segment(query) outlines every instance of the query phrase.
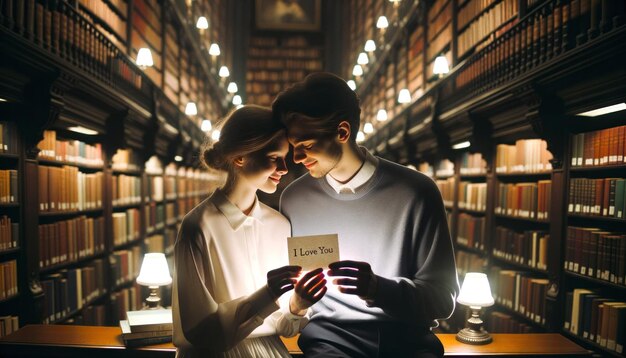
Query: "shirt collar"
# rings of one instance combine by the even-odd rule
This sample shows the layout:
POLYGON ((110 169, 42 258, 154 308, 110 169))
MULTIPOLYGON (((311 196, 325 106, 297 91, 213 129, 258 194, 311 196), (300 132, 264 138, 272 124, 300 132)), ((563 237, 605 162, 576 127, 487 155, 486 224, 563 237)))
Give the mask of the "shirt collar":
POLYGON ((361 146, 360 149, 365 156, 365 160, 363 164, 356 174, 346 183, 341 183, 334 179, 329 173, 325 176, 327 183, 339 194, 353 194, 373 177, 378 163, 378 158, 374 157, 368 150, 361 146))
POLYGON ((211 197, 211 200, 217 208, 226 218, 235 232, 236 231, 243 226, 246 222, 250 224, 255 221, 262 223, 262 215, 260 203, 256 195, 253 207, 249 215, 245 215, 237 206, 230 202, 226 195, 218 188, 211 197))

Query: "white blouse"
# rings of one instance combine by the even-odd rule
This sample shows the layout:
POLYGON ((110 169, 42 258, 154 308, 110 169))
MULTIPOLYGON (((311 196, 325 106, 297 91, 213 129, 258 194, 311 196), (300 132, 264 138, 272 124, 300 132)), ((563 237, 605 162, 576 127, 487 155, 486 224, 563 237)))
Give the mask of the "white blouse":
POLYGON ((180 228, 175 246, 175 267, 173 291, 173 342, 177 348, 177 357, 290 357, 277 335, 294 336, 308 321, 308 314, 302 317, 290 313, 288 302, 291 293, 283 294, 278 304, 273 300, 268 289, 266 275, 268 271, 288 265, 287 238, 290 234, 290 225, 286 218, 257 199, 249 216, 244 215, 240 209, 230 202, 222 191, 217 190, 212 196, 205 200, 186 215, 180 228))

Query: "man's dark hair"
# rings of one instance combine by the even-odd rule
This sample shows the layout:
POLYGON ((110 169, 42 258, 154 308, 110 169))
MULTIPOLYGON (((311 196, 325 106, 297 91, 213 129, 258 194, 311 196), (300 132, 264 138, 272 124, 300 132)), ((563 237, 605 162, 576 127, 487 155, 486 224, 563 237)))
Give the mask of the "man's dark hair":
POLYGON ((345 120, 351 125, 351 140, 355 140, 360 124, 360 102, 358 96, 347 84, 343 79, 331 73, 325 72, 317 72, 309 75, 303 80, 293 85, 279 94, 271 105, 274 115, 286 125, 296 118, 303 120, 298 115, 306 117, 312 128, 317 128, 323 133, 332 134, 336 133, 337 127, 341 121, 345 120))

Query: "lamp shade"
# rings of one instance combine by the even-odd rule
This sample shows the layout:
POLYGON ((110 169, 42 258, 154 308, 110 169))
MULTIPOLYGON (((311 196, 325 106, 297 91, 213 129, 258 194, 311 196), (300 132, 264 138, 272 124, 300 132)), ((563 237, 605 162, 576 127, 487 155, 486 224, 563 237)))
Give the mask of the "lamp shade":
POLYGON ((136 280, 138 284, 146 286, 162 286, 170 284, 172 281, 169 271, 168 265, 164 253, 146 253, 140 269, 140 273, 136 280))
POLYGON ((219 56, 221 53, 219 45, 216 43, 212 43, 209 48, 209 54, 212 56, 219 56))
POLYGON ((365 136, 363 132, 362 131, 358 131, 356 139, 357 142, 361 142, 365 140, 365 136))
POLYGON ((361 66, 361 65, 358 64, 353 67, 352 75, 353 74, 355 76, 362 76, 363 74, 363 70, 361 66))
POLYGON ((384 109, 379 109, 379 111, 377 113, 377 117, 376 117, 378 121, 385 121, 388 119, 388 115, 386 110, 384 109))
POLYGON ((369 134, 374 132, 374 128, 372 124, 368 122, 364 124, 363 132, 366 134, 369 134))
POLYGON ((203 16, 199 16, 197 20, 196 27, 199 29, 208 29, 209 26, 207 18, 203 16))
POLYGON ((188 102, 185 108, 185 114, 188 115, 197 115, 197 107, 195 103, 196 102, 188 102))
POLYGON ((219 70, 218 75, 223 78, 230 76, 230 74, 229 70, 227 66, 221 66, 219 70))
POLYGON ((350 89, 352 89, 354 92, 356 89, 356 84, 354 80, 348 80, 347 83, 350 89))
POLYGON ((376 27, 379 29, 386 29, 389 25, 388 21, 386 17, 387 16, 380 16, 377 20, 376 27))
POLYGON ((238 91, 238 87, 236 83, 234 82, 230 82, 227 87, 227 92, 230 93, 236 93, 238 91))
POLYGON ((376 50, 376 45, 374 41, 370 39, 366 41, 364 48, 364 50, 368 52, 372 52, 376 50))
POLYGON ((242 103, 242 99, 240 95, 235 95, 234 97, 233 95, 232 104, 236 106, 243 104, 242 103))
POLYGON ((408 89, 404 88, 405 89, 401 89, 398 96, 398 103, 406 104, 407 103, 411 102, 411 97, 410 93, 408 89))
POLYGON ((137 55, 136 64, 141 67, 148 67, 153 66, 153 60, 150 49, 148 48, 140 48, 137 55))
POLYGON ((361 52, 358 57, 357 59, 357 63, 360 65, 365 65, 369 63, 369 60, 367 55, 365 52, 361 52))
POLYGON ((212 124, 210 120, 208 119, 204 119, 201 123, 201 130, 205 132, 207 132, 211 130, 212 128, 212 124))
POLYGON ((488 279, 485 273, 468 272, 465 276, 457 301, 461 304, 473 307, 486 307, 494 304, 494 300, 492 296, 488 279))
POLYGON ((435 59, 433 71, 434 74, 437 75, 447 74, 449 71, 449 66, 448 61, 446 57, 442 55, 440 55, 435 59))

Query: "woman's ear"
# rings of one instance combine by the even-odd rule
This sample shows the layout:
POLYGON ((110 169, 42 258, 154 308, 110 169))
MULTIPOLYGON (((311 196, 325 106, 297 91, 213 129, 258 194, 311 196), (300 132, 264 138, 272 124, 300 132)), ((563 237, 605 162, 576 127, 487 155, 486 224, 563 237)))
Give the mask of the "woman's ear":
POLYGON ((244 163, 244 157, 236 157, 233 162, 236 167, 243 167, 244 163))
POLYGON ((351 132, 351 128, 350 124, 346 121, 341 121, 338 126, 337 130, 338 134, 338 140, 343 143, 347 142, 349 140, 351 132))

